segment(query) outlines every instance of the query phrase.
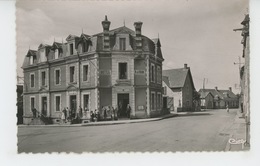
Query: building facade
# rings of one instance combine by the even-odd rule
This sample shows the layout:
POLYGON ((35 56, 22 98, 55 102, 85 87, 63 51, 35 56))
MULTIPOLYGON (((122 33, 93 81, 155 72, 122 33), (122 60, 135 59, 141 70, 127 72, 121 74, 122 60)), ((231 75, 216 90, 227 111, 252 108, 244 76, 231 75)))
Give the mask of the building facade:
POLYGON ((211 92, 205 92, 201 91, 200 94, 200 98, 201 102, 200 102, 202 110, 203 109, 213 109, 214 97, 211 92))
POLYGON ((246 122, 246 138, 247 144, 250 144, 250 85, 250 58, 249 60, 250 52, 250 37, 249 32, 250 28, 249 27, 250 23, 250 19, 249 14, 247 14, 244 19, 241 23, 243 26, 241 34, 243 38, 241 44, 243 44, 243 51, 242 56, 244 59, 244 66, 241 67, 240 72, 240 81, 241 85, 240 100, 240 108, 242 113, 245 118, 246 122))
POLYGON ((172 95, 174 102, 174 110, 178 112, 185 111, 194 111, 194 105, 193 100, 195 89, 191 73, 190 68, 186 65, 188 64, 184 64, 184 68, 176 69, 163 70, 163 79, 166 84, 170 84, 168 85, 172 91, 173 97, 172 95))
POLYGON ((203 98, 204 94, 209 93, 211 93, 213 97, 213 109, 225 109, 228 104, 229 109, 230 108, 239 108, 239 100, 238 96, 237 96, 232 92, 232 88, 230 86, 228 90, 221 90, 217 88, 219 87, 215 87, 215 89, 200 89, 199 92, 202 97, 201 99, 201 103, 202 103, 204 99, 203 98))
POLYGON ((162 66, 163 58, 159 39, 152 40, 141 34, 142 22, 134 22, 135 32, 125 26, 110 30, 110 23, 106 16, 104 21, 102 21, 103 32, 93 35, 89 35, 82 33, 80 36, 70 35, 66 38, 66 43, 61 43, 55 42, 51 45, 40 45, 37 50, 29 50, 25 58, 23 68, 25 81, 24 86, 24 123, 28 125, 32 116, 31 108, 35 108, 42 114, 53 119, 54 124, 60 118, 61 110, 67 107, 76 114, 79 106, 90 111, 99 110, 102 118, 103 114, 101 107, 112 106, 119 109, 121 117, 126 117, 126 108, 129 103, 131 110, 131 118, 146 118, 160 115, 162 108, 162 66))

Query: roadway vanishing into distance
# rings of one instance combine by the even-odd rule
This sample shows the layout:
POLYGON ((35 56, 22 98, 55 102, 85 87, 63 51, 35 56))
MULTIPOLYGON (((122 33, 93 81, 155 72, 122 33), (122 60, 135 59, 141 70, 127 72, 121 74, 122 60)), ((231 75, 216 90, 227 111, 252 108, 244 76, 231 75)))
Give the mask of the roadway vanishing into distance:
POLYGON ((148 152, 159 152, 194 151, 224 151, 231 132, 231 126, 234 120, 237 110, 232 108, 228 114, 224 109, 218 110, 208 110, 208 114, 192 116, 179 116, 158 121, 124 124, 100 126, 65 127, 53 127, 49 126, 43 127, 18 127, 18 153, 27 152, 39 153, 46 152, 73 152, 77 153, 86 152, 148 152))

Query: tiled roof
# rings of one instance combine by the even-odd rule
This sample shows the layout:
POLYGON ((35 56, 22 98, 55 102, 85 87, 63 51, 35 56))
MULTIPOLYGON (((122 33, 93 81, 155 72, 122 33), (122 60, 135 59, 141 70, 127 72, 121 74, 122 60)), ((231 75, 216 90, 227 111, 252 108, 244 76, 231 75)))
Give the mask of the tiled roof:
POLYGON ((200 93, 199 91, 200 97, 201 99, 205 99, 208 95, 210 95, 214 97, 211 93, 212 92, 207 92, 201 91, 200 93))
POLYGON ((228 90, 224 90, 208 89, 200 89, 199 92, 201 94, 203 93, 210 92, 214 97, 215 98, 219 97, 221 99, 225 99, 225 100, 237 98, 237 97, 232 91, 228 90))
MULTIPOLYGON (((190 75, 191 76, 191 74, 189 70, 190 69, 180 68, 178 69, 173 69, 167 70, 163 70, 163 76, 167 76, 169 80, 170 88, 180 88, 184 87, 185 82, 188 75, 189 73, 190 75)), ((192 76, 191 78, 192 84, 193 84, 192 76)), ((194 88, 194 85, 193 86, 194 88)))
POLYGON ((170 83, 168 77, 167 76, 163 76, 162 78, 164 83, 169 87, 170 87, 170 83))

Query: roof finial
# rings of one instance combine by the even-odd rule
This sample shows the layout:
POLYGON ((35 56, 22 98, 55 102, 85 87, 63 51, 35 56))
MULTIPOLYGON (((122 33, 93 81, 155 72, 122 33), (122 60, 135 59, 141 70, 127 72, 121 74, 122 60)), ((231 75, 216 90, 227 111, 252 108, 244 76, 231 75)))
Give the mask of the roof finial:
POLYGON ((124 25, 125 28, 125 18, 123 23, 124 25))
POLYGON ((29 51, 30 49, 30 44, 29 46, 29 51))
POLYGON ((54 38, 54 43, 55 41, 55 36, 54 38))
POLYGON ((158 33, 158 40, 159 38, 159 31, 158 33))
POLYGON ((63 36, 62 38, 62 45, 63 43, 63 36))
POLYGON ((107 16, 106 14, 105 17, 105 21, 108 21, 107 16))
POLYGON ((83 33, 83 27, 82 29, 82 35, 83 33))

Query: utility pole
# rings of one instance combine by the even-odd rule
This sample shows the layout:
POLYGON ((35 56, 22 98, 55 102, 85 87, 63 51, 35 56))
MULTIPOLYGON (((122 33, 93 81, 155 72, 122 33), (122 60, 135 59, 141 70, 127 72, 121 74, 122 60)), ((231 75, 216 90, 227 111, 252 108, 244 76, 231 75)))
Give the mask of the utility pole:
POLYGON ((208 78, 203 78, 203 89, 205 89, 205 83, 208 83, 208 78))
POLYGON ((205 89, 205 77, 203 80, 203 89, 205 89))

